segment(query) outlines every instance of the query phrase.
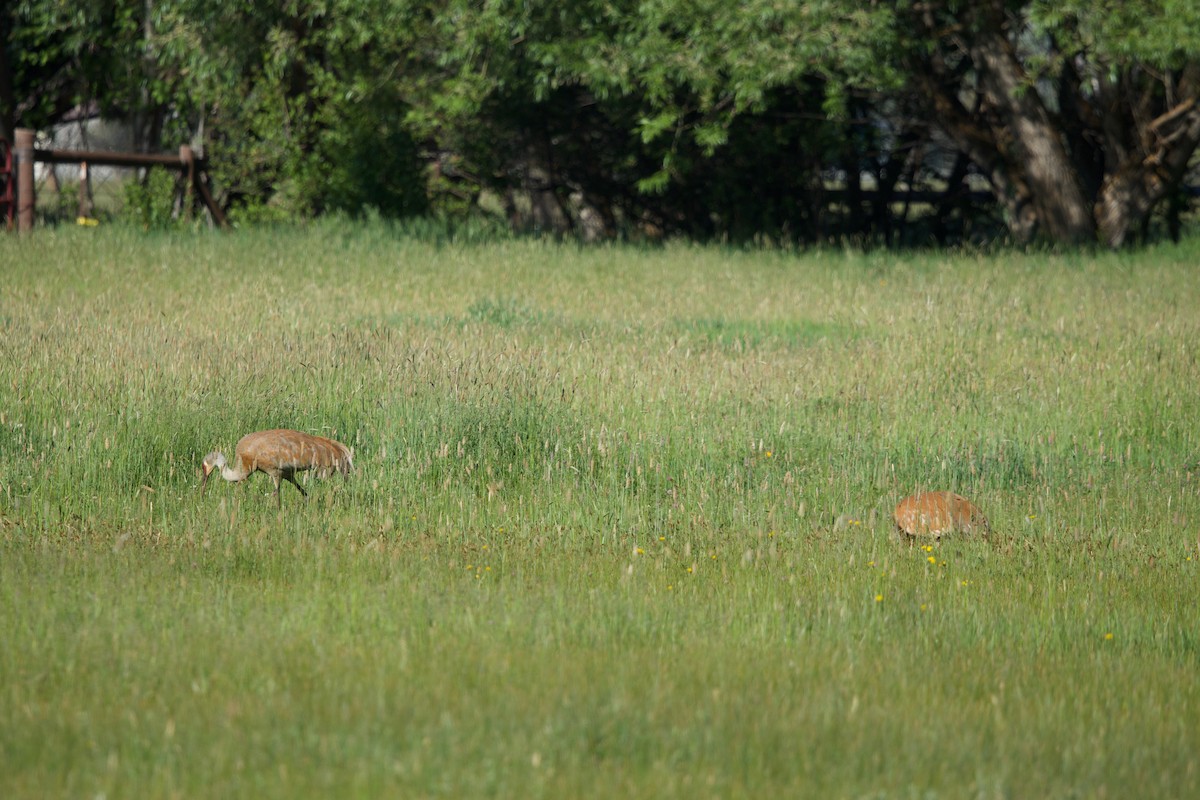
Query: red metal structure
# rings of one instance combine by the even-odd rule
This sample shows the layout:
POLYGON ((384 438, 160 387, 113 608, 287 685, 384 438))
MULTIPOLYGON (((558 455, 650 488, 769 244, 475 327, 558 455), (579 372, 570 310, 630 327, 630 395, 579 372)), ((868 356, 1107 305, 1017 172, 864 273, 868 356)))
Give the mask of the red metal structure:
POLYGON ((3 221, 6 228, 11 229, 13 225, 14 192, 13 190, 14 178, 12 158, 12 148, 7 140, 0 138, 0 217, 3 221))

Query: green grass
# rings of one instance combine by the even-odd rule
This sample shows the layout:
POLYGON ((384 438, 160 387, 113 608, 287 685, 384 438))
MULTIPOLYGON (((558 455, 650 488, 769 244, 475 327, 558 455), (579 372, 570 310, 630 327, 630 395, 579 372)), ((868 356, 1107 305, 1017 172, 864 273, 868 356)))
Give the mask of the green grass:
POLYGON ((331 224, 220 235, 60 229, 0 239, 0 796, 457 797, 1186 797, 1200 792, 1200 565, 1199 240, 1128 254, 787 253, 686 246, 585 248, 531 241, 457 244, 445 236, 405 236, 382 224, 331 224), (309 502, 285 485, 278 513, 265 475, 198 493, 199 459, 252 430, 283 425, 335 437, 355 447, 356 476, 309 483, 309 502), (889 511, 901 496, 922 488, 959 490, 980 504, 996 528, 993 537, 911 547, 892 534, 889 511))

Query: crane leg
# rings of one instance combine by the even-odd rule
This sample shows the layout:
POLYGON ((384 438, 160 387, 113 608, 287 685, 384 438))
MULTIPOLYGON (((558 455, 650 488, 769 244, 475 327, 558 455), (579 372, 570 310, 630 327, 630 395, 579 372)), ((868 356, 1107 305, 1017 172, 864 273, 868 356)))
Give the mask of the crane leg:
POLYGON ((284 475, 283 477, 294 485, 306 499, 308 495, 302 486, 297 482, 294 476, 289 474, 290 475, 284 475))

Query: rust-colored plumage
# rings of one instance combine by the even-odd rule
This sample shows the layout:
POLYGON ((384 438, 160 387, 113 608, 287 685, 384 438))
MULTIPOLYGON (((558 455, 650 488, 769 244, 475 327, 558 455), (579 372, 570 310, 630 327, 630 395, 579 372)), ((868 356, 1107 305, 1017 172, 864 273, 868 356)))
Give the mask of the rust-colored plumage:
POLYGON ((225 480, 238 483, 257 470, 268 474, 274 481, 277 504, 281 508, 280 488, 282 479, 289 481, 307 498, 307 494, 294 477, 296 473, 311 470, 321 477, 336 472, 346 475, 353 469, 352 453, 346 445, 331 439, 288 429, 274 429, 247 434, 237 442, 232 466, 228 465, 222 452, 210 452, 203 461, 202 495, 211 472, 218 469, 225 480))
POLYGON ((990 532, 990 524, 978 507, 964 497, 953 492, 942 491, 921 493, 906 498, 897 505, 894 514, 895 523, 901 532, 911 537, 931 537, 939 540, 943 535, 956 532, 967 533, 980 532, 985 535, 990 532))

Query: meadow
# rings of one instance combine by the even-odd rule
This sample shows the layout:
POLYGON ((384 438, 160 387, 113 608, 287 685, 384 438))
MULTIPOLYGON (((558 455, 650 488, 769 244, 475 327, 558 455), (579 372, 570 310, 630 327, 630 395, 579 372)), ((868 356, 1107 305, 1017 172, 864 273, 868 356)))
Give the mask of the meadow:
POLYGON ((814 252, 687 245, 582 247, 541 241, 470 242, 364 223, 219 234, 59 228, 0 238, 0 797, 809 797, 834 798, 1180 797, 1200 795, 1200 238, 1128 253, 814 252), (355 448, 356 475, 306 483, 309 500, 285 484, 280 512, 264 475, 198 492, 200 459, 251 431, 281 425, 333 437, 355 448), (894 533, 890 509, 918 489, 956 489, 990 516, 993 535, 909 543, 894 533))

